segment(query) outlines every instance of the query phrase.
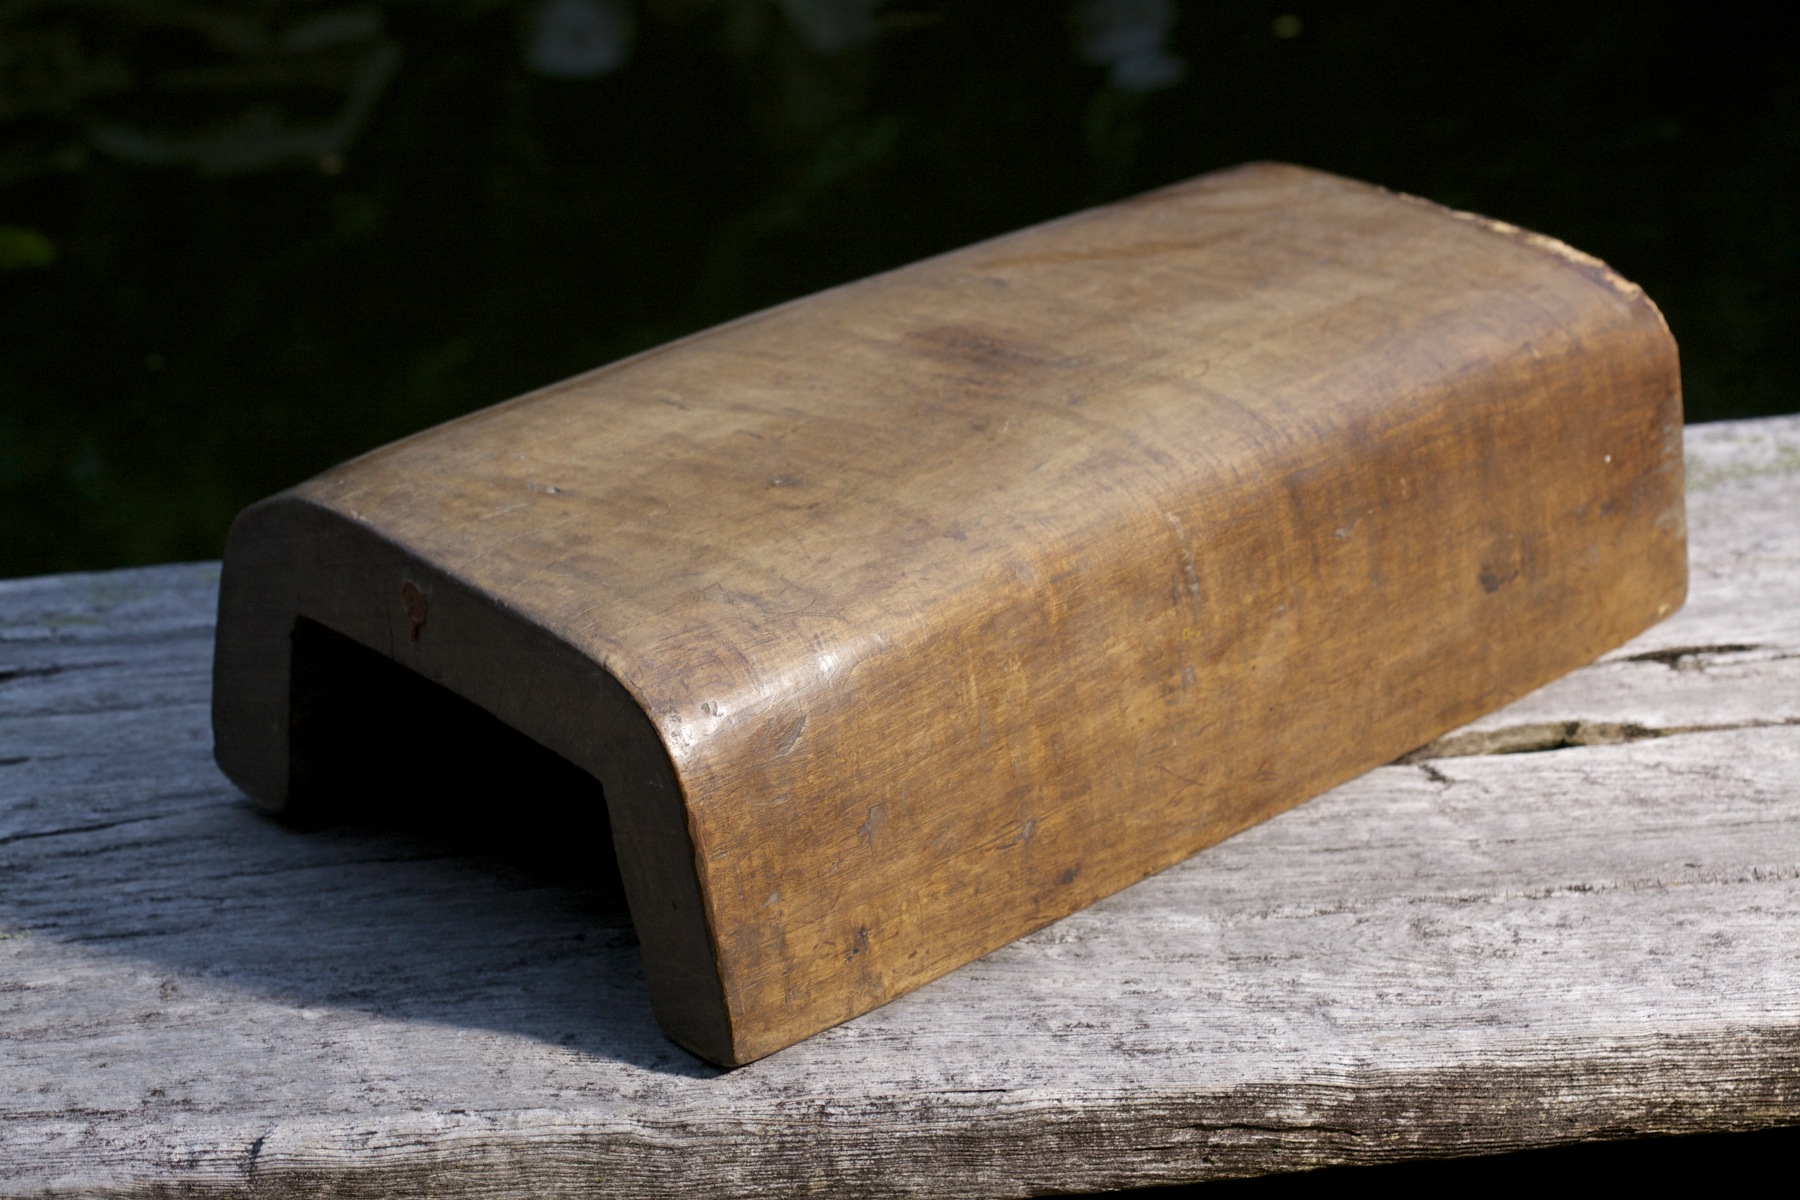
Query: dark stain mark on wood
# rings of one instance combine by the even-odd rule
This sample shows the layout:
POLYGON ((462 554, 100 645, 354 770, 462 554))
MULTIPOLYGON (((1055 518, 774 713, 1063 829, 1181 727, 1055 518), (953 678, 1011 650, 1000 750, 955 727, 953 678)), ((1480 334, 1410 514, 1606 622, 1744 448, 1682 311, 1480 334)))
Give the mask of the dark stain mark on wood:
POLYGON ((423 590, 411 580, 407 580, 402 583, 400 591, 401 602, 410 624, 410 638, 415 644, 419 641, 429 614, 429 602, 423 590))

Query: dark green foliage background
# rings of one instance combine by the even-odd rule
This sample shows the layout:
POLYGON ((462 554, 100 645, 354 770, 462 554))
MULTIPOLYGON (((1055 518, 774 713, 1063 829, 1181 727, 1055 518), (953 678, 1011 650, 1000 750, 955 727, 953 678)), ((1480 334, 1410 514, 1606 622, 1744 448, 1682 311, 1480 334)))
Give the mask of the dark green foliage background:
MULTIPOLYGON (((387 440, 745 311, 1077 208, 1248 159, 1282 158, 1348 174, 1539 229, 1607 259, 1661 303, 1682 346, 1690 420, 1780 412, 1797 407, 1800 114, 1789 19, 1658 4, 1460 5, 1396 3, 1322 9, 1232 2, 1183 4, 1169 44, 1189 65, 1180 85, 1143 95, 1119 90, 1074 52, 1067 3, 979 0, 886 4, 875 40, 831 56, 808 47, 767 0, 644 0, 629 62, 604 78, 565 81, 532 74, 521 59, 529 4, 403 0, 376 5, 400 63, 342 158, 298 160, 231 174, 123 161, 89 145, 101 124, 224 121, 249 84, 173 96, 157 80, 216 55, 181 17, 193 5, 93 2, 0 5, 0 215, 11 239, 0 254, 0 576, 217 555, 231 517, 241 505, 387 440), (1300 16, 1300 36, 1276 37, 1274 18, 1300 16)), ((269 23, 332 6, 244 2, 269 23)), ((304 104, 303 91, 283 83, 279 103, 304 104)))

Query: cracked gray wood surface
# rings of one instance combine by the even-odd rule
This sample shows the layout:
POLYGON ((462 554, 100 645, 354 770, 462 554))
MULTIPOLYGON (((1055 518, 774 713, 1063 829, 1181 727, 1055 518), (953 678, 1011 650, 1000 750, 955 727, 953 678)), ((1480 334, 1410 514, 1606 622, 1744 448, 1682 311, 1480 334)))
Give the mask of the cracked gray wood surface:
POLYGON ((295 832, 255 815, 211 766, 206 706, 215 567, 194 565, 0 583, 0 1190, 10 1194, 449 1195, 1021 1194, 1145 1184, 1646 1133, 1747 1128, 1800 1121, 1800 417, 1690 429, 1692 586, 1688 607, 1627 647, 1493 715, 853 1022, 734 1073, 709 1068, 666 1043, 652 1023, 628 921, 608 888, 443 849, 420 834, 351 829, 295 832))

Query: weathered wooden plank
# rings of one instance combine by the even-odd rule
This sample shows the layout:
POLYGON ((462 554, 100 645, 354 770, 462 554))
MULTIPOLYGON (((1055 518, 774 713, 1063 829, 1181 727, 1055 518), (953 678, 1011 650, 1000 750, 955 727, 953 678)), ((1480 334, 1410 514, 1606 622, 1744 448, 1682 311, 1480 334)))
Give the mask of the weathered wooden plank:
POLYGON ((656 1030, 617 886, 512 856, 475 854, 426 830, 289 830, 256 815, 211 768, 203 729, 211 582, 204 566, 0 583, 0 665, 111 664, 0 681, 0 871, 0 1188, 12 1194, 185 1191, 267 1195, 718 1195, 770 1193, 998 1195, 1162 1182, 1645 1133, 1745 1128, 1800 1120, 1800 728, 1793 721, 1800 644, 1800 417, 1690 429, 1692 592, 1687 609, 1613 656, 1486 719, 1494 731, 1560 720, 1658 729, 1665 735, 1533 754, 1444 756, 1380 769, 820 1037, 728 1074, 686 1056, 656 1030))

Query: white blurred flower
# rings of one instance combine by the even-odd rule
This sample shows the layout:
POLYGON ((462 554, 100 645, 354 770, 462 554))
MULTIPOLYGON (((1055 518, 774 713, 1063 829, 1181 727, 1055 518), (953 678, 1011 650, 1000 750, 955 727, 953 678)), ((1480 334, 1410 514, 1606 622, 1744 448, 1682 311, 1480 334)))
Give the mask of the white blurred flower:
POLYGON ((884 0, 779 0, 780 7, 798 36, 820 54, 829 55, 853 48, 872 40, 880 31, 875 12, 884 0))
POLYGON ((1166 43, 1177 16, 1173 0, 1082 0, 1074 8, 1077 51, 1085 61, 1108 69, 1111 84, 1125 91, 1143 93, 1173 86, 1186 75, 1187 63, 1169 50, 1166 43))
POLYGON ((543 0, 534 14, 525 51, 526 66, 540 74, 556 78, 575 79, 600 77, 617 69, 625 63, 634 32, 633 14, 624 0, 543 0))

